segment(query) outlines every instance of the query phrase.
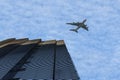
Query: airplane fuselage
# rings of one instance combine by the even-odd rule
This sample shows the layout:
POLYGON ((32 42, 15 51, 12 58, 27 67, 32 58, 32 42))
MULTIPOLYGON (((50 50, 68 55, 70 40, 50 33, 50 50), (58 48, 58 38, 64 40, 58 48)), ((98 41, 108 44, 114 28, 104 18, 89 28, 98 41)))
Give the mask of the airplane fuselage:
POLYGON ((86 27, 86 25, 82 23, 73 23, 75 24, 70 24, 72 25, 80 27, 86 27))

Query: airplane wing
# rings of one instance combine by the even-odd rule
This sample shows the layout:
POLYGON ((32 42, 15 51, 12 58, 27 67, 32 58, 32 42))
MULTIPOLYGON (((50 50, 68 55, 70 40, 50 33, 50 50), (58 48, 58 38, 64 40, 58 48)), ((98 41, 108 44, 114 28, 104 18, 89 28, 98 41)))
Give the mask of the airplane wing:
POLYGON ((85 21, 84 19, 82 23, 84 23, 88 20, 85 19, 85 21))
POLYGON ((76 30, 77 30, 81 27, 77 27, 76 30))
POLYGON ((71 25, 76 25, 74 22, 72 23, 65 23, 71 25))
POLYGON ((72 22, 74 23, 65 23, 67 24, 74 25, 76 23, 72 22))
POLYGON ((73 23, 67 23, 65 24, 70 24, 71 25, 73 23))

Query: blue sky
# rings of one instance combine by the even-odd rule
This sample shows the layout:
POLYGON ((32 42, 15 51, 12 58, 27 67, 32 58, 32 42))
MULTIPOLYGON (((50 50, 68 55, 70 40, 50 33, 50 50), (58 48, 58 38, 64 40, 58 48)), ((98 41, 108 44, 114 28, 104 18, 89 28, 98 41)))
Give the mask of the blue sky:
POLYGON ((0 40, 2 40, 13 37, 18 38, 22 38, 27 37, 31 39, 36 39, 41 38, 44 40, 56 39, 57 40, 64 40, 72 58, 79 75, 81 78, 81 80, 120 80, 120 27, 120 0, 107 0, 101 1, 103 0, 55 0, 44 0, 46 1, 40 0, 0 0, 0 40), (82 29, 80 29, 78 34, 73 32, 70 32, 69 29, 74 28, 74 26, 66 25, 65 23, 69 22, 82 21, 83 19, 87 19, 86 23, 89 28, 89 32, 86 31, 82 29))

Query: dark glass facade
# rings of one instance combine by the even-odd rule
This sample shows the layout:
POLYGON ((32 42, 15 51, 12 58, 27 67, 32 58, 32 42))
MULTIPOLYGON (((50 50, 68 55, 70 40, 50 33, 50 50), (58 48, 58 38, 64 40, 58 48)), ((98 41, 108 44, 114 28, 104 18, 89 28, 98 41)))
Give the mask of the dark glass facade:
POLYGON ((20 39, 11 38, 0 42, 0 80, 80 80, 76 70, 70 56, 68 51, 63 40, 55 41, 57 40, 42 41, 41 39, 29 40, 28 38, 20 39))

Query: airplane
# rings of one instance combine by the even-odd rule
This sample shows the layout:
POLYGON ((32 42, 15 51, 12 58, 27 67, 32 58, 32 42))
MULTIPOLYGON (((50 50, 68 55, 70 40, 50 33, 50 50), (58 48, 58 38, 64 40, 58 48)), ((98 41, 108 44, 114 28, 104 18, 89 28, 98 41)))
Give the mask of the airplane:
POLYGON ((86 20, 83 20, 83 22, 78 22, 74 23, 76 22, 70 23, 65 23, 67 24, 77 26, 77 28, 75 29, 70 29, 70 31, 74 31, 74 32, 78 33, 78 29, 81 28, 82 28, 88 31, 88 29, 87 25, 83 24, 88 20, 84 19, 86 20))

